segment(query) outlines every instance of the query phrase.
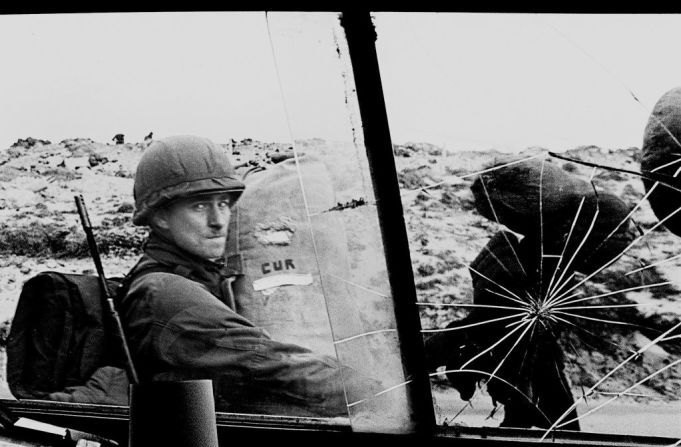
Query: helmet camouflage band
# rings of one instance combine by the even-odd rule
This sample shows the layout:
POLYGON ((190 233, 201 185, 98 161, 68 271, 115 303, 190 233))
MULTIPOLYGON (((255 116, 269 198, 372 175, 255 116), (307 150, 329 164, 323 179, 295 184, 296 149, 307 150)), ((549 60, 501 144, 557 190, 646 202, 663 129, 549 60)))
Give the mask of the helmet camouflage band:
POLYGON ((174 136, 154 141, 144 152, 136 169, 134 185, 135 210, 132 221, 136 225, 148 225, 152 211, 174 199, 198 194, 216 192, 233 192, 236 200, 246 187, 238 178, 229 158, 226 150, 205 138, 193 136, 174 136))

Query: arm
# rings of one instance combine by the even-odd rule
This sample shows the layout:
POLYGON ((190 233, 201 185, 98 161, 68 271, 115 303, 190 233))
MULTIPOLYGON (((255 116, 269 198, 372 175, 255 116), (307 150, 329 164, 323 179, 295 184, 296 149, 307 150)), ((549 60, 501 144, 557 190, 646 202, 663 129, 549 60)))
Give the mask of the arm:
POLYGON ((168 375, 219 379, 220 383, 235 390, 245 387, 258 390, 271 398, 302 402, 323 407, 333 407, 340 415, 346 412, 345 389, 350 402, 370 397, 379 390, 376 382, 358 376, 356 372, 348 368, 341 368, 336 359, 314 353, 305 348, 272 340, 260 329, 222 303, 197 283, 175 275, 163 273, 152 273, 134 282, 122 305, 132 350, 142 378, 153 379, 168 375))

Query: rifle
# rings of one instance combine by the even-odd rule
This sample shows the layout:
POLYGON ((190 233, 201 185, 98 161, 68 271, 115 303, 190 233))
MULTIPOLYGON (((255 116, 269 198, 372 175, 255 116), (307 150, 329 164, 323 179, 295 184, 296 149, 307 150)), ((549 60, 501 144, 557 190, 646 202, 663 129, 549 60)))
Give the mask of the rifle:
POLYGON ((93 258, 99 280, 100 287, 103 293, 103 307, 107 309, 121 343, 121 347, 126 364, 129 381, 133 384, 139 384, 138 377, 132 359, 125 335, 121 320, 115 306, 114 298, 104 274, 98 248, 94 236, 91 223, 89 218, 84 200, 82 195, 78 195, 74 197, 83 228, 86 236, 91 256, 93 258))
MULTIPOLYGON (((6 430, 6 434, 12 439, 17 438, 22 440, 39 442, 43 445, 68 446, 115 447, 119 445, 116 441, 90 433, 59 426, 15 415, 4 403, 0 402, 0 426, 6 430)), ((97 253, 90 223, 82 201, 82 196, 77 201, 78 206, 91 249, 95 248, 93 253, 97 253)), ((100 282, 104 278, 98 254, 95 261, 100 275, 100 282)), ((111 301, 113 307, 113 301, 107 284, 104 282, 107 299, 111 301)), ((117 321, 120 329, 120 320, 116 313, 114 317, 117 321)), ((127 345, 123 337, 125 349, 128 354, 127 345)), ((133 369, 131 369, 133 377, 137 378, 133 369)))

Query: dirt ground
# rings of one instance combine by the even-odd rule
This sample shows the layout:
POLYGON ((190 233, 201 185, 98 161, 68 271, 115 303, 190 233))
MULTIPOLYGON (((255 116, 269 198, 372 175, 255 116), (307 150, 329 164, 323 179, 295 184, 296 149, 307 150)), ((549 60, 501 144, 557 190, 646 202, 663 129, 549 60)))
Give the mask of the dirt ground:
MULTIPOLYGON (((583 418, 580 422, 582 431, 594 433, 667 437, 681 440, 681 403, 677 401, 650 403, 643 405, 626 401, 615 400, 599 410, 583 418)), ((495 413, 491 398, 481 391, 472 401, 470 406, 457 418, 456 424, 473 427, 498 427, 504 416, 503 405, 495 413)), ((451 418, 461 411, 467 404, 459 399, 456 391, 449 388, 434 388, 433 394, 437 420, 439 424, 452 424, 451 418)), ((607 399, 599 398, 580 403, 577 408, 578 415, 582 415, 604 403, 607 399)))

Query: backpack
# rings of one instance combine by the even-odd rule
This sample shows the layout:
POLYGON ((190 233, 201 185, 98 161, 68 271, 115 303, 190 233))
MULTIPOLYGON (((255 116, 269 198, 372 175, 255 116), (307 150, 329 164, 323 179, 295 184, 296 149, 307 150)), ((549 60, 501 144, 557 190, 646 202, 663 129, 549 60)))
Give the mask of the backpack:
MULTIPOLYGON (((121 364, 117 357, 120 350, 115 344, 119 341, 112 333, 110 325, 102 310, 102 293, 97 275, 67 274, 49 271, 40 273, 28 280, 23 286, 9 333, 7 348, 7 378, 10 391, 17 399, 50 399, 50 393, 61 391, 68 387, 83 385, 98 368, 107 365, 121 364)), ((111 290, 116 290, 121 283, 120 279, 108 279, 111 290)))

